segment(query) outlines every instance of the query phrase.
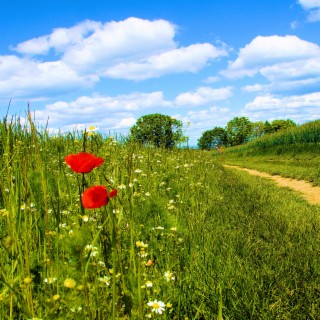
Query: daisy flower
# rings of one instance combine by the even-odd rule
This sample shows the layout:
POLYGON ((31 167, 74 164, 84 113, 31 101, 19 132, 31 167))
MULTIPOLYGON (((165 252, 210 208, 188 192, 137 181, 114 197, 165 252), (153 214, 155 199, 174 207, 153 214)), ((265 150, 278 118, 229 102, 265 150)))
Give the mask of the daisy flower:
POLYGON ((161 301, 153 300, 155 301, 149 301, 147 304, 148 306, 152 308, 152 310, 151 311, 157 314, 162 314, 165 309, 165 304, 161 301))

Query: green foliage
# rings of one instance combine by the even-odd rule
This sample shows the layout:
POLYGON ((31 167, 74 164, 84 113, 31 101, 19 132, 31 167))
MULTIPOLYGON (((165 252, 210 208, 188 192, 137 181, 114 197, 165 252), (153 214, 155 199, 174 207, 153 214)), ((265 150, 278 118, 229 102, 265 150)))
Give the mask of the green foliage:
POLYGON ((198 141, 198 147, 203 150, 209 150, 214 148, 218 148, 222 146, 225 146, 227 142, 227 133, 225 129, 218 127, 213 128, 215 129, 205 131, 202 135, 200 139, 198 141))
POLYGON ((228 144, 232 146, 239 145, 241 145, 249 141, 252 131, 252 129, 253 125, 247 117, 235 117, 235 118, 229 121, 226 128, 228 136, 228 144))
POLYGON ((143 116, 138 119, 136 123, 130 130, 132 140, 140 143, 143 145, 153 145, 156 147, 172 148, 176 146, 181 142, 185 141, 185 137, 183 136, 182 127, 183 125, 181 121, 173 118, 169 116, 160 114, 151 114, 143 116))
POLYGON ((276 132, 280 130, 287 129, 292 127, 296 127, 297 125, 292 119, 283 120, 279 119, 281 120, 273 120, 270 124, 267 120, 265 123, 265 128, 264 130, 266 134, 268 133, 272 133, 276 132))
POLYGON ((252 130, 250 140, 258 138, 262 136, 266 133, 265 128, 266 128, 266 124, 264 122, 260 121, 256 122, 253 122, 252 125, 252 130))

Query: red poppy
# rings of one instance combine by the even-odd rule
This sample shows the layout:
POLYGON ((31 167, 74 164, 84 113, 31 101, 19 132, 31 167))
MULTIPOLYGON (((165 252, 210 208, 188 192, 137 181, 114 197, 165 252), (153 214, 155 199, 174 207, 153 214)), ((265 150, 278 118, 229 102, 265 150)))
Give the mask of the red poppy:
POLYGON ((85 208, 89 209, 93 209, 101 207, 107 205, 108 203, 109 198, 115 197, 117 195, 117 191, 116 189, 112 190, 109 194, 105 186, 94 186, 85 190, 82 195, 82 203, 85 208))
POLYGON ((71 154, 65 157, 65 160, 68 166, 74 171, 78 173, 88 173, 93 169, 103 164, 104 163, 104 159, 99 157, 96 157, 92 154, 84 152, 80 152, 82 153, 75 154, 71 154))

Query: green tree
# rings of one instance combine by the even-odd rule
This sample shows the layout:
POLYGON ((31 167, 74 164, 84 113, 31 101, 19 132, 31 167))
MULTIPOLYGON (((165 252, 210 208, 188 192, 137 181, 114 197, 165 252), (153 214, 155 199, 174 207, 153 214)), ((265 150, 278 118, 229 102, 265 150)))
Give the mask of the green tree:
POLYGON ((198 141, 198 147, 203 150, 207 150, 224 146, 226 146, 227 142, 227 133, 225 129, 220 127, 215 127, 214 129, 205 131, 202 135, 198 141))
POLYGON ((252 122, 252 128, 251 139, 255 139, 264 135, 265 133, 265 128, 266 126, 264 122, 262 121, 252 122))
POLYGON ((286 129, 288 128, 297 126, 297 125, 293 120, 289 119, 286 120, 280 119, 276 120, 273 120, 270 124, 267 120, 265 123, 265 132, 267 133, 271 133, 276 132, 280 130, 286 129))
POLYGON ((228 137, 228 142, 231 146, 240 145, 245 143, 249 141, 250 137, 251 137, 253 124, 249 120, 247 117, 235 117, 235 118, 231 120, 227 123, 227 128, 226 126, 228 137))
POLYGON ((130 130, 131 138, 135 141, 139 142, 142 144, 146 145, 150 144, 159 147, 172 148, 176 146, 180 143, 186 140, 186 136, 185 138, 182 131, 183 123, 179 120, 175 119, 167 115, 157 113, 143 116, 139 118, 134 126, 130 130))

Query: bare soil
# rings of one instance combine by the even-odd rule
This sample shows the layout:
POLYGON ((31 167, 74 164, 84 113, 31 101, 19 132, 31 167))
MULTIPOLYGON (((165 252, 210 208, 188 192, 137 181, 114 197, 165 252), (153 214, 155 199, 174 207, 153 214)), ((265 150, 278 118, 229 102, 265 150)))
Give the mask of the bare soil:
POLYGON ((294 190, 299 192, 303 198, 307 200, 309 203, 316 204, 320 205, 320 187, 314 186, 309 182, 301 180, 297 180, 283 177, 278 175, 273 175, 255 170, 251 169, 244 168, 237 166, 223 165, 228 168, 233 168, 244 171, 256 176, 268 178, 274 180, 279 186, 284 187, 288 187, 294 190))

